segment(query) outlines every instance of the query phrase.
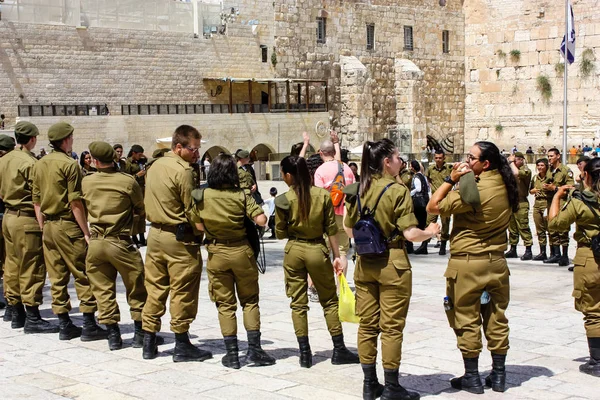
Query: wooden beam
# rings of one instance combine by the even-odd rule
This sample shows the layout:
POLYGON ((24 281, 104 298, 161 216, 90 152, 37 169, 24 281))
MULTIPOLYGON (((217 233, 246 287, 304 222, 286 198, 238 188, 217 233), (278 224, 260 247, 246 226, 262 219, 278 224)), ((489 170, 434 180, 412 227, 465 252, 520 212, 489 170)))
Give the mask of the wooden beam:
POLYGON ((309 102, 310 104, 309 97, 309 83, 307 80, 306 85, 306 110, 308 113, 309 109, 309 102))
POLYGON ((328 111, 328 86, 326 82, 325 83, 325 99, 326 111, 328 111))
POLYGON ((229 106, 230 114, 234 113, 233 112, 233 90, 232 81, 233 80, 229 79, 229 106))
POLYGON ((267 86, 268 104, 268 111, 270 114, 271 110, 271 82, 269 81, 267 82, 267 86))
POLYGON ((250 107, 249 112, 252 113, 253 111, 252 93, 252 82, 250 79, 248 82, 249 97, 249 101, 250 107))
POLYGON ((290 84, 289 80, 287 81, 286 82, 286 110, 289 114, 290 108, 290 84))

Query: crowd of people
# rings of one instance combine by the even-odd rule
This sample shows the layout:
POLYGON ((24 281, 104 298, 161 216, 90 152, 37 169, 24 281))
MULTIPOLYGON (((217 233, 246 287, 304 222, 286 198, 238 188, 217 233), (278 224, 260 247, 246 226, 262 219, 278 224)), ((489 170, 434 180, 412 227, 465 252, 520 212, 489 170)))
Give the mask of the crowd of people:
POLYGON ((248 340, 247 362, 256 366, 272 366, 277 360, 262 348, 257 257, 251 238, 257 227, 269 226, 275 238, 286 241, 283 263, 286 296, 290 298, 291 318, 298 343, 300 367, 312 367, 307 311, 310 299, 321 304, 333 347, 332 364, 361 364, 364 375, 363 399, 418 399, 420 394, 406 390, 398 382, 403 336, 412 290, 411 254, 428 254, 430 239, 438 238, 439 255, 450 254, 446 271, 446 297, 443 305, 464 360, 465 374, 450 381, 452 388, 483 394, 485 385, 500 393, 506 391, 506 358, 509 347, 509 324, 505 314, 511 296, 507 258, 518 257, 516 245, 521 236, 527 249, 520 259, 568 265, 568 234, 571 224, 576 223, 577 254, 573 264, 575 308, 583 313, 591 358, 579 370, 600 377, 600 272, 595 258, 600 256, 600 159, 582 158, 578 164, 582 175, 576 184, 569 169, 560 163, 560 152, 554 148, 536 162, 537 173, 533 178, 522 153, 517 151, 507 157, 491 142, 477 142, 471 147, 465 161, 449 164, 441 148, 436 150, 433 164, 426 169, 416 160, 404 160, 391 140, 366 141, 360 165, 343 163, 337 134, 320 143, 318 154, 306 155, 311 142, 308 133, 280 163, 282 178, 291 189, 281 195, 272 189, 266 203, 261 196, 248 151, 241 148, 232 155, 220 153, 205 167, 207 183, 201 184, 198 164, 201 136, 196 127, 180 125, 172 136, 171 150, 158 150, 146 161, 143 147, 134 144, 124 160, 122 145, 96 141, 76 161, 71 157, 76 128, 63 122, 52 125, 47 133, 52 151, 38 160, 32 153, 40 131, 28 121, 15 125, 15 139, 0 134, 0 197, 3 202, 4 297, 8 300, 3 320, 27 333, 58 333, 60 340, 106 340, 110 350, 121 350, 120 311, 116 300, 117 276, 122 278, 135 330, 131 346, 142 348, 142 359, 154 359, 165 340, 158 334, 169 301, 171 331, 175 334, 174 362, 203 361, 212 357, 211 352, 191 344, 188 331, 197 314, 202 261, 200 245, 207 247, 208 294, 216 306, 226 352, 221 364, 232 369, 240 369, 236 312, 239 303, 248 340), (346 348, 338 310, 337 276, 347 273, 351 242, 356 257, 354 275, 358 329, 358 355, 346 348), (492 372, 482 382, 478 368, 482 329, 493 359, 492 372), (39 311, 47 272, 50 280, 52 310, 59 324, 43 319, 39 311), (67 287, 73 275, 84 326, 76 326, 70 318, 71 303, 67 287), (528 194, 535 195, 533 212, 541 253, 533 257, 528 194), (377 378, 378 340, 384 372, 384 385, 377 378), (148 245, 144 261, 138 246, 148 245), (146 221, 151 222, 148 238, 144 237, 146 221))

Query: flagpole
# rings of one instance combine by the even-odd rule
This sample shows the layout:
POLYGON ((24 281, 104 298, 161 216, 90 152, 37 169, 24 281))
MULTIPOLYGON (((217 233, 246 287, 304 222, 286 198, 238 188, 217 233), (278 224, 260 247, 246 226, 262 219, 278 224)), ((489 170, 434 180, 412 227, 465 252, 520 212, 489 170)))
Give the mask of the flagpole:
POLYGON ((564 84, 563 119, 563 153, 562 151, 563 164, 567 165, 567 155, 568 147, 567 140, 567 123, 568 97, 567 99, 568 91, 568 64, 569 66, 568 57, 568 46, 570 34, 568 21, 569 15, 569 0, 565 0, 565 34, 564 69, 564 84))

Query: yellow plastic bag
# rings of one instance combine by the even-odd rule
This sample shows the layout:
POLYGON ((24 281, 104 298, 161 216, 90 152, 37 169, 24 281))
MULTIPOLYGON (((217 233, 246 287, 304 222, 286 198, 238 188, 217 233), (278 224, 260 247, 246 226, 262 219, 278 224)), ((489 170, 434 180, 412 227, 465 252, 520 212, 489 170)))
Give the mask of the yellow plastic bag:
POLYGON ((340 321, 344 322, 355 323, 359 323, 360 320, 355 311, 355 302, 356 302, 354 294, 351 290, 345 277, 342 273, 338 276, 339 282, 339 300, 338 309, 339 317, 340 321))

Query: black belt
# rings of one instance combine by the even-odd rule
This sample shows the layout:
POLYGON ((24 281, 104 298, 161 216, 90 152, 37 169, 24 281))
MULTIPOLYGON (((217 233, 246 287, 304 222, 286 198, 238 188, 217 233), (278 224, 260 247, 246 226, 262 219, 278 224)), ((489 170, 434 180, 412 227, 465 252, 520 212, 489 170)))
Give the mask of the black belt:
POLYGON ((177 225, 172 225, 156 223, 152 223, 151 226, 153 228, 161 230, 176 234, 177 230, 177 225))
POLYGON ((310 239, 304 238, 290 237, 289 240, 303 243, 316 244, 324 244, 325 242, 324 238, 322 237, 310 239))
POLYGON ((483 259, 500 258, 504 258, 504 252, 486 252, 488 253, 473 254, 451 255, 450 259, 467 259, 465 260, 475 259, 479 260, 483 259))
POLYGON ((112 238, 131 241, 131 236, 124 234, 113 234, 103 235, 96 233, 92 232, 90 235, 91 240, 92 239, 101 238, 112 238))
POLYGON ((55 221, 64 220, 68 221, 75 222, 74 217, 68 214, 65 214, 61 215, 44 215, 44 219, 47 221, 55 221))
POLYGON ((19 216, 33 217, 34 219, 36 216, 36 215, 34 211, 18 210, 7 209, 5 212, 7 214, 19 216))
POLYGON ((218 244, 233 247, 240 246, 246 244, 248 244, 248 240, 245 238, 241 238, 243 239, 222 240, 224 239, 205 239, 204 244, 218 244))

